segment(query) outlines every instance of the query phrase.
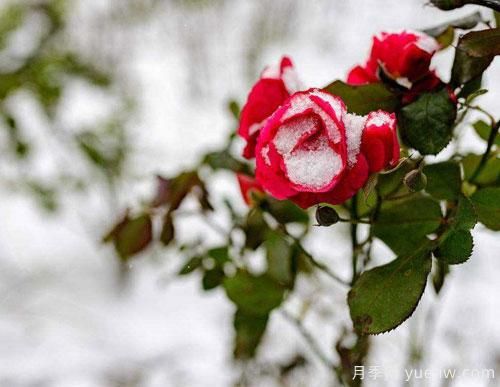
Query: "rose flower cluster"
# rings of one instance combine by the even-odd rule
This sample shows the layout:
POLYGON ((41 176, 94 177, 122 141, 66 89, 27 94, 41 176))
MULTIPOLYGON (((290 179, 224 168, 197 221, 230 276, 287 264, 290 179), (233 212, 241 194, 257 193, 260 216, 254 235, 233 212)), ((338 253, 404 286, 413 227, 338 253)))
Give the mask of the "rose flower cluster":
MULTIPOLYGON (((350 198, 365 185, 370 174, 395 166, 398 162, 400 154, 395 114, 380 110, 361 116, 351 113, 342 99, 323 90, 314 88, 304 90, 299 81, 290 59, 284 56, 279 66, 266 68, 250 92, 246 103, 241 112, 238 134, 247 141, 243 154, 248 159, 255 159, 255 176, 238 175, 242 195, 249 204, 251 190, 264 191, 279 200, 289 199, 304 208, 320 203, 339 204, 350 198)), ((403 103, 410 101, 421 92, 431 90, 443 84, 429 67, 431 58, 440 46, 432 37, 404 31, 396 34, 383 33, 374 39, 370 57, 364 66, 357 66, 350 71, 346 82, 353 84, 375 83, 388 78, 404 89, 403 103)))

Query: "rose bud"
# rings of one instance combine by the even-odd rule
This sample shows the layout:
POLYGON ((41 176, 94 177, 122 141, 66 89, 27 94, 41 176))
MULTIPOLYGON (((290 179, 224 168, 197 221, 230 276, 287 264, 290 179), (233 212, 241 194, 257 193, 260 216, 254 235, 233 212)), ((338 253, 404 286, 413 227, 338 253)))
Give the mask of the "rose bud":
POLYGON ((439 43, 431 36, 418 32, 404 30, 398 33, 389 33, 383 32, 379 35, 374 37, 370 56, 365 65, 354 67, 349 73, 347 79, 348 84, 357 85, 377 82, 388 79, 396 84, 401 88, 408 91, 403 99, 404 104, 410 102, 420 93, 433 90, 443 84, 434 71, 429 69, 430 63, 433 55, 440 47, 439 43))
POLYGON ((299 90, 300 86, 298 79, 291 60, 287 57, 283 57, 279 66, 268 66, 262 73, 260 78, 250 91, 247 101, 241 112, 238 133, 247 143, 242 155, 249 159, 254 157, 256 141, 260 131, 269 117, 290 95, 299 90))
POLYGON ((338 97, 318 89, 311 89, 307 91, 295 93, 270 117, 259 136, 256 148, 256 178, 266 192, 278 199, 290 199, 303 208, 320 203, 339 204, 353 196, 365 183, 371 170, 379 170, 391 166, 399 157, 399 147, 395 133, 395 116, 381 111, 372 116, 363 117, 348 113, 343 101, 338 97), (383 152, 381 156, 371 154, 372 150, 383 152), (367 150, 367 157, 362 151, 364 146, 367 150))
POLYGON ((327 227, 332 225, 336 223, 340 220, 340 218, 337 212, 334 208, 327 206, 319 206, 316 210, 315 217, 317 222, 319 226, 323 226, 327 227))
POLYGON ((422 190, 426 188, 427 182, 427 177, 420 169, 416 169, 411 171, 406 174, 403 180, 404 183, 411 192, 417 192, 422 190))
POLYGON ((243 174, 237 174, 237 178, 242 196, 244 200, 247 205, 251 206, 255 205, 253 197, 254 194, 264 194, 261 185, 253 177, 243 174))

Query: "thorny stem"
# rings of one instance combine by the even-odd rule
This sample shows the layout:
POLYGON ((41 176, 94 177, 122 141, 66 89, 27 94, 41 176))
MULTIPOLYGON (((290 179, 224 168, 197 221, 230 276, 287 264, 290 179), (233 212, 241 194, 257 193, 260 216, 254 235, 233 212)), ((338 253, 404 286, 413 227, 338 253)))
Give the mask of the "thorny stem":
POLYGON ((280 311, 283 317, 296 326, 297 329, 309 346, 310 348, 327 368, 332 369, 336 369, 337 367, 326 355, 321 349, 316 341, 310 332, 303 325, 301 320, 295 317, 285 310, 281 309, 280 311))
POLYGON ((470 178, 470 182, 474 182, 482 171, 486 164, 490 155, 491 149, 494 143, 500 127, 500 120, 492 126, 490 134, 488 138, 487 147, 476 169, 470 178))

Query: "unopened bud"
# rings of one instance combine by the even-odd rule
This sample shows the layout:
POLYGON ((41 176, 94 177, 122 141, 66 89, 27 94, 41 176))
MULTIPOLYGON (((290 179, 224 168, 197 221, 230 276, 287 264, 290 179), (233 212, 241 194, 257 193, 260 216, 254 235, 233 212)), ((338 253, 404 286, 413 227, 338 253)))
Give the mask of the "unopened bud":
POLYGON ((403 180, 404 183, 408 188, 411 192, 417 192, 422 190, 426 188, 427 182, 427 177, 420 169, 416 169, 411 171, 406 174, 403 180))
POLYGON ((315 217, 317 222, 319 226, 325 226, 327 227, 332 225, 338 222, 340 218, 336 210, 331 207, 327 206, 319 206, 316 211, 315 217))

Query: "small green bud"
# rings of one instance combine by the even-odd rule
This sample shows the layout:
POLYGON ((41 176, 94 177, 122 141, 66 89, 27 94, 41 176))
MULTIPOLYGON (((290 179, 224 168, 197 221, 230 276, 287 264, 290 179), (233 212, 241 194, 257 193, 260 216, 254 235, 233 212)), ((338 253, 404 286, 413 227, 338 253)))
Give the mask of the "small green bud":
POLYGON ((327 227, 332 225, 336 223, 340 220, 340 218, 336 210, 331 207, 327 206, 318 206, 315 216, 317 222, 319 226, 325 226, 327 227))
POLYGON ((464 6, 467 1, 463 0, 431 0, 431 3, 438 8, 442 10, 450 10, 458 8, 464 6))
POLYGON ((416 169, 411 171, 406 174, 403 180, 404 183, 408 188, 411 192, 417 192, 422 190, 426 188, 427 182, 427 177, 420 169, 416 169))

